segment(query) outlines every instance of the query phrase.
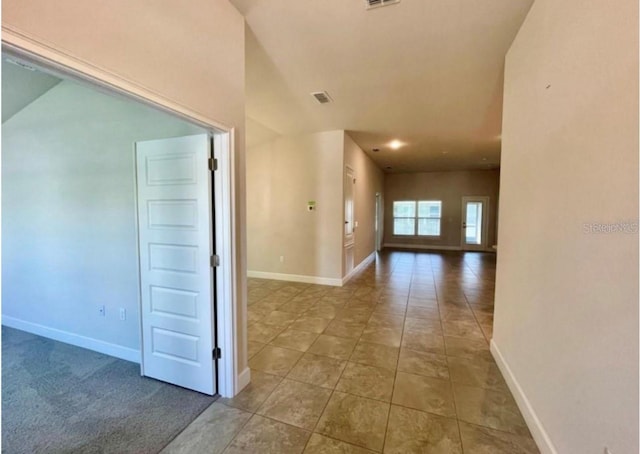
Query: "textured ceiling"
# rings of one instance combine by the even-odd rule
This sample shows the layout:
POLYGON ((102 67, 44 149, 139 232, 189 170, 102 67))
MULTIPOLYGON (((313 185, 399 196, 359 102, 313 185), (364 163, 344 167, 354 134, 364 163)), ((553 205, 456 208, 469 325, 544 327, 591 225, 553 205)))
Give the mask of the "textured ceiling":
POLYGON ((417 171, 489 168, 499 166, 504 57, 531 5, 532 0, 402 0, 399 4, 366 11, 364 0, 324 0, 315 2, 287 0, 230 0, 246 16, 246 75, 248 130, 248 144, 254 144, 275 134, 297 134, 343 128, 383 168, 390 166, 396 171, 417 171), (320 106, 309 92, 327 90, 334 102, 320 106), (394 138, 407 144, 394 152, 385 145, 394 138))

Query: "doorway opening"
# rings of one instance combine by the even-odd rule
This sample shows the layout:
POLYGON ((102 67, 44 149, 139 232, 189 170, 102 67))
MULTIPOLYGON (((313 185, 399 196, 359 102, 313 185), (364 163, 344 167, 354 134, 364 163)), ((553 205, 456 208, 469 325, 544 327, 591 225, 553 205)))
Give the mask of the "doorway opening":
MULTIPOLYGON (((121 102, 128 101, 191 126, 185 131, 188 136, 197 132, 213 139, 213 156, 206 155, 205 166, 211 158, 216 164, 215 177, 206 180, 208 210, 211 218, 208 232, 211 236, 211 245, 207 244, 207 267, 212 267, 209 275, 214 275, 216 286, 211 277, 211 293, 197 301, 210 309, 211 315, 205 321, 211 334, 204 344, 210 344, 205 357, 203 348, 198 349, 198 359, 210 363, 214 372, 218 361, 218 374, 212 373, 207 375, 208 386, 197 390, 201 392, 231 397, 242 387, 237 375, 236 359, 237 355, 235 287, 236 277, 233 265, 234 236, 231 227, 232 211, 234 206, 232 164, 233 155, 232 128, 226 128, 170 102, 159 98, 93 68, 86 67, 80 62, 68 62, 50 55, 46 57, 38 53, 4 44, 3 57, 17 62, 27 71, 38 71, 72 84, 107 95, 121 102), (212 313, 217 298, 217 316, 212 313), (217 211, 214 218, 211 207, 217 211)), ((140 340, 138 349, 134 343, 123 348, 98 339, 92 340, 90 335, 73 333, 73 327, 69 328, 62 322, 63 330, 59 327, 47 328, 36 322, 21 320, 23 314, 4 315, 7 298, 3 294, 3 323, 20 329, 139 363, 144 375, 145 363, 143 323, 141 317, 136 336, 140 340)), ((107 301, 94 311, 102 317, 116 317, 123 323, 115 329, 117 338, 126 320, 135 324, 137 311, 142 316, 141 289, 138 281, 137 299, 139 311, 117 306, 121 303, 107 301)), ((183 363, 193 359, 195 344, 203 344, 198 340, 178 335, 171 339, 170 346, 183 363)), ((84 219, 99 216, 99 211, 110 207, 95 205, 95 215, 85 215, 74 212, 57 214, 70 216, 76 213, 76 230, 81 231, 84 219)), ((173 206, 171 210, 165 210, 161 216, 174 216, 174 220, 184 219, 190 213, 183 207, 173 206)), ((106 155, 91 155, 89 145, 81 159, 102 161, 106 155)), ((167 261, 167 249, 154 251, 156 263, 167 261)), ((157 337, 154 355, 168 354, 161 341, 157 337)), ((138 227, 134 196, 128 201, 134 209, 130 214, 134 222, 134 230, 138 227)), ((173 293, 171 298, 157 299, 159 305, 176 303, 178 293, 173 293)), ((135 173, 122 180, 127 187, 135 188, 135 173)), ((128 150, 127 167, 134 161, 132 141, 128 150)), ((189 260, 188 254, 174 255, 172 259, 189 260)), ((85 178, 87 184, 99 184, 87 174, 85 178)), ((181 323, 187 323, 187 316, 179 314, 181 323)), ((110 218, 103 217, 104 224, 110 226, 110 218)), ((167 278, 167 288, 172 288, 171 279, 167 278)), ((187 383, 173 383, 195 389, 187 383)), ((178 172, 184 169, 176 166, 171 171, 178 172)), ((3 263, 3 273, 11 268, 3 263)), ((112 287, 118 287, 119 281, 115 280, 112 287)), ((88 263, 86 269, 96 268, 88 263)), ((112 209, 123 211, 121 206, 112 209)), ((138 277, 138 272, 128 274, 138 277)), ((67 113, 74 114, 73 107, 67 113)), ((117 263, 112 269, 117 272, 117 263)), ((102 246, 110 247, 106 241, 102 246)), ((104 167, 103 172, 112 170, 104 167)), ((127 126, 123 120, 120 126, 127 126)), ((143 136, 138 139, 152 138, 143 136)), ((59 315, 52 315, 59 320, 59 315)))

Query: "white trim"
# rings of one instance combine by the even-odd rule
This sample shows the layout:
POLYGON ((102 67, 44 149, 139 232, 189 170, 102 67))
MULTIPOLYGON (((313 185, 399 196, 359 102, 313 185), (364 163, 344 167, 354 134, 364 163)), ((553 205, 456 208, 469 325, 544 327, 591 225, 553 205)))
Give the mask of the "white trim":
POLYGON ((459 251, 462 249, 458 246, 448 246, 432 245, 414 244, 392 243, 384 243, 384 247, 395 248, 409 249, 432 250, 442 250, 459 251))
POLYGON ((233 301, 238 301, 236 293, 236 276, 233 258, 235 254, 234 216, 233 209, 235 205, 233 158, 232 154, 234 133, 233 128, 230 133, 214 135, 214 156, 218 161, 218 170, 214 172, 213 178, 216 213, 215 220, 216 253, 220 258, 220 266, 216 268, 217 318, 218 322, 216 328, 218 341, 218 345, 222 352, 221 358, 218 364, 218 393, 224 397, 232 397, 238 393, 241 388, 238 384, 237 343, 237 306, 233 301))
POLYGON ((194 111, 186 106, 136 82, 98 66, 38 38, 33 37, 13 27, 6 25, 2 25, 2 52, 30 62, 36 65, 42 65, 45 72, 65 76, 83 84, 90 83, 94 88, 112 93, 116 93, 163 111, 178 116, 207 129, 213 127, 221 131, 230 131, 230 127, 201 113, 194 111))
MULTIPOLYGON (((62 75, 104 92, 114 93, 139 102, 202 127, 212 132, 221 141, 216 154, 219 160, 219 168, 216 174, 217 180, 216 209, 220 207, 220 212, 216 214, 216 229, 221 226, 222 234, 217 238, 221 263, 218 283, 218 342, 223 353, 218 365, 218 393, 225 397, 231 397, 239 392, 239 382, 237 336, 237 308, 240 296, 237 289, 238 277, 235 271, 236 260, 235 209, 234 168, 235 152, 234 129, 138 83, 90 63, 52 44, 30 36, 16 29, 2 25, 2 52, 43 67, 46 72, 62 75)), ((94 341, 98 352, 102 347, 100 341, 94 341)), ((136 362, 140 362, 140 353, 136 352, 136 362)), ((125 352, 121 355, 132 355, 125 352)))
POLYGON ((316 276, 300 275, 277 273, 258 271, 247 271, 247 276, 253 278, 269 279, 305 283, 335 286, 342 286, 342 279, 338 278, 328 278, 316 276))
POLYGON ((238 376, 238 385, 237 392, 239 392, 243 389, 250 383, 251 377, 251 369, 247 366, 238 376))
POLYGON ((140 364, 141 360, 141 354, 139 350, 134 349, 103 341, 62 330, 57 329, 5 315, 2 315, 2 325, 20 330, 68 344, 87 349, 128 361, 140 364))
POLYGON ((558 454, 558 453, 543 425, 525 394, 517 379, 513 373, 494 340, 492 339, 490 343, 490 349, 497 364, 530 430, 533 438, 542 454, 558 454))
POLYGON ((346 284, 351 278, 362 270, 367 266, 373 261, 375 260, 376 254, 376 250, 364 259, 355 267, 353 269, 350 273, 343 277, 342 281, 342 285, 346 284))

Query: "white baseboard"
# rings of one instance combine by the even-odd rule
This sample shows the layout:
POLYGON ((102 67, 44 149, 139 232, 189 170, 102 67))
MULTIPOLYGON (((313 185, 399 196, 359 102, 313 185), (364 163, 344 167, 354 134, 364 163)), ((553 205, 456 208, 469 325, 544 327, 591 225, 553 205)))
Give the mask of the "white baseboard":
POLYGON ((301 275, 255 271, 247 271, 247 277, 277 280, 306 283, 323 285, 338 286, 342 286, 342 279, 336 278, 328 278, 315 276, 301 275))
MULTIPOLYGON (((415 244, 393 243, 385 243, 382 247, 397 248, 403 249, 426 250, 456 251, 464 251, 460 246, 451 246, 431 245, 415 244)), ((491 248, 485 248, 487 249, 470 250, 467 252, 491 252, 495 253, 497 249, 491 248)))
POLYGON ((250 383, 251 377, 251 371, 249 367, 247 367, 238 375, 237 379, 236 394, 237 394, 241 391, 250 383))
POLYGON ((437 250, 456 251, 460 251, 462 250, 460 246, 450 246, 430 245, 414 244, 392 243, 384 243, 383 247, 396 248, 408 249, 429 250, 437 250))
POLYGON ((341 285, 346 284, 351 278, 362 270, 371 263, 375 259, 376 255, 376 250, 364 259, 349 273, 344 277, 343 277, 341 285))
POLYGON ((496 343, 491 339, 490 348, 494 358, 527 424, 534 440, 542 454, 558 454, 558 453, 543 425, 505 359, 502 355, 496 343))
POLYGON ((80 335, 34 323, 26 321, 9 316, 2 315, 2 325, 31 333, 37 335, 98 352, 121 359, 137 363, 141 363, 141 355, 140 351, 80 335))

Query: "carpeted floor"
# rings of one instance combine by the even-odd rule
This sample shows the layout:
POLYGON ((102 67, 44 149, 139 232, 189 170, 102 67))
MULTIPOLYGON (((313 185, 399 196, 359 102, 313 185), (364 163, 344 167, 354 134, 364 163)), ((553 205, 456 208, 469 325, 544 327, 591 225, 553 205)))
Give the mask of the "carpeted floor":
POLYGON ((140 376, 139 365, 2 326, 2 453, 157 453, 213 402, 215 398, 140 376))

